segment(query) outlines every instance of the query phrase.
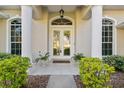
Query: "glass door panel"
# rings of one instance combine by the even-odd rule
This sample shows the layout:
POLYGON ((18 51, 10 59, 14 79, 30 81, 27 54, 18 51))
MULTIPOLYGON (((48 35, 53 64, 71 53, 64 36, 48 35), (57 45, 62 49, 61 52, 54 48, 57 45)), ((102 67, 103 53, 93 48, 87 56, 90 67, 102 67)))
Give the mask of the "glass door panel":
POLYGON ((64 55, 65 56, 70 56, 70 43, 71 45, 70 36, 70 31, 64 31, 64 38, 63 45, 64 43, 63 47, 64 51, 63 49, 64 55))
POLYGON ((53 55, 56 56, 60 56, 60 31, 54 30, 53 35, 53 55))

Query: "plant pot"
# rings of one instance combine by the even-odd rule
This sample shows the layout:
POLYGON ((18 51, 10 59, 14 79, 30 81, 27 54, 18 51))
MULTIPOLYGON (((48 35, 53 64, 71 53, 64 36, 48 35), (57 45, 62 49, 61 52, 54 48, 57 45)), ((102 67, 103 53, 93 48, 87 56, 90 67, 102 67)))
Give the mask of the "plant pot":
POLYGON ((41 64, 43 67, 48 66, 48 60, 42 60, 41 64))
POLYGON ((74 65, 78 67, 79 65, 79 61, 75 61, 74 64, 74 65))

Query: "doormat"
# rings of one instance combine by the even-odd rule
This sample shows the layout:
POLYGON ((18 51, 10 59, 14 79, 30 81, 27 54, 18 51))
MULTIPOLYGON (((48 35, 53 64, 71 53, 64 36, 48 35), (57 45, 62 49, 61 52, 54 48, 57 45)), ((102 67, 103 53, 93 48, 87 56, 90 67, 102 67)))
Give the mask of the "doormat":
POLYGON ((53 61, 53 63, 70 63, 70 61, 53 61))

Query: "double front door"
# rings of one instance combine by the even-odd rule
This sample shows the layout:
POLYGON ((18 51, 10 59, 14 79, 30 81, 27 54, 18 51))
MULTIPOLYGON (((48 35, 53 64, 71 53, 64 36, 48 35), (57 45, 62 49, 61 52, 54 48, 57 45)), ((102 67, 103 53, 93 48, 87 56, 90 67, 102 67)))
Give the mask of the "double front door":
POLYGON ((53 29, 52 30, 52 54, 54 58, 70 58, 72 54, 72 45, 73 47, 72 43, 73 39, 72 41, 72 29, 70 28, 55 28, 53 29))

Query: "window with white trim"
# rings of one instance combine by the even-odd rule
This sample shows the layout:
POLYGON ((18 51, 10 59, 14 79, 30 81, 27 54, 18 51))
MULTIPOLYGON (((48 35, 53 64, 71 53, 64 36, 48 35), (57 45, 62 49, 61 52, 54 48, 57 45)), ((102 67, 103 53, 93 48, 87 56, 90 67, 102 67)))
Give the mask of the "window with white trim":
POLYGON ((65 18, 60 18, 53 20, 51 24, 52 25, 72 25, 72 22, 69 20, 65 18))
POLYGON ((113 20, 107 19, 109 18, 104 18, 102 21, 102 56, 112 55, 113 53, 113 28, 114 24, 113 20))
POLYGON ((13 19, 10 23, 11 35, 10 33, 11 45, 11 54, 14 54, 21 55, 21 19, 20 18, 17 18, 13 19))

